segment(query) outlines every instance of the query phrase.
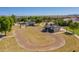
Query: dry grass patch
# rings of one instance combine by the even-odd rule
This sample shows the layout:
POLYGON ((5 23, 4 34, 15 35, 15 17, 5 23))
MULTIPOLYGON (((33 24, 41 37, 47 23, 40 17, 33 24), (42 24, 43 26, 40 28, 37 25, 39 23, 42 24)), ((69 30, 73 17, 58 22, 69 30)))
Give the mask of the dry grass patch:
POLYGON ((14 51, 18 51, 16 52, 21 51, 27 51, 25 50, 18 45, 14 37, 9 37, 11 38, 7 38, 0 41, 0 50, 2 53, 2 51, 4 52, 7 51, 5 52, 12 51, 10 52, 14 51))
POLYGON ((60 34, 62 37, 63 35, 66 41, 66 44, 62 47, 56 50, 53 51, 57 51, 60 52, 58 51, 63 52, 69 52, 67 51, 72 52, 73 50, 78 51, 79 51, 79 39, 78 39, 72 35, 70 35, 60 34))

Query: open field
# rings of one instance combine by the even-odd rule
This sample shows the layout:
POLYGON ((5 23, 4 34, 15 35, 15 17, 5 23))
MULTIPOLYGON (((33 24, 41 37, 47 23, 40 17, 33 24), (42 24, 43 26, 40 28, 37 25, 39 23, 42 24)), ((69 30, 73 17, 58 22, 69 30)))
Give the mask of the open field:
MULTIPOLYGON (((28 27, 20 29, 17 25, 16 27, 14 27, 12 31, 11 30, 11 34, 10 32, 8 36, 11 35, 13 36, 12 32, 15 30, 16 31, 18 29, 23 31, 21 32, 20 31, 19 36, 21 34, 20 33, 23 34, 21 36, 23 36, 23 38, 28 38, 26 39, 21 39, 27 41, 27 39, 32 43, 30 44, 34 44, 34 47, 39 47, 38 48, 42 46, 47 46, 48 45, 50 47, 49 45, 55 42, 54 39, 55 41, 55 37, 50 35, 54 35, 51 33, 41 33, 40 30, 41 32, 41 27, 37 26, 39 27, 28 27)), ((58 37, 57 40, 58 40, 62 37, 63 37, 65 41, 65 45, 59 48, 54 50, 52 49, 53 50, 47 50, 49 51, 55 51, 62 52, 60 51, 66 52, 67 51, 71 51, 76 50, 74 51, 79 51, 79 39, 76 38, 72 35, 67 35, 63 33, 59 34, 60 36, 61 37, 57 36, 58 37)), ((0 51, 21 51, 19 52, 26 51, 32 51, 32 50, 24 48, 20 45, 17 43, 19 42, 17 42, 15 37, 9 37, 11 38, 6 38, 0 41, 0 51)), ((48 48, 41 47, 44 49, 48 49, 48 48)), ((32 48, 32 45, 31 48, 33 49, 35 48, 32 48)), ((51 48, 53 46, 52 44, 51 48)), ((27 46, 26 44, 25 46, 27 46)), ((48 51, 46 50, 44 50, 46 51, 48 51)), ((36 49, 37 51, 37 48, 36 49)))
POLYGON ((43 51, 54 50, 61 47, 65 44, 65 41, 63 37, 57 34, 49 33, 42 33, 41 31, 41 27, 28 27, 25 29, 23 29, 16 31, 16 39, 19 44, 20 45, 24 48, 29 50, 36 51, 43 51), (59 39, 59 37, 60 37, 60 38, 59 39))

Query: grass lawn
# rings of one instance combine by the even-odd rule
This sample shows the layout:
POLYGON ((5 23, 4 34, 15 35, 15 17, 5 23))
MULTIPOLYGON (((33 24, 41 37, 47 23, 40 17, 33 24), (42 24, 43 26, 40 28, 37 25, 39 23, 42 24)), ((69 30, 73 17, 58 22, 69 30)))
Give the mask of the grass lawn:
MULTIPOLYGON (((74 33, 78 35, 79 35, 79 27, 78 29, 74 29, 74 33)), ((65 29, 67 29, 69 31, 73 32, 73 30, 68 27, 65 27, 65 29)))

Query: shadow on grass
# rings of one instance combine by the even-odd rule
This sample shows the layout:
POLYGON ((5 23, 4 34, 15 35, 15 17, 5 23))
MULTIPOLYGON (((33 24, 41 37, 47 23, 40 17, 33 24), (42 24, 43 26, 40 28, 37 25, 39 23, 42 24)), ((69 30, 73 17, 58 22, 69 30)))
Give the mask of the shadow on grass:
POLYGON ((64 34, 69 35, 73 35, 73 33, 68 32, 64 32, 64 34))
POLYGON ((0 38, 2 38, 6 35, 0 35, 0 38))

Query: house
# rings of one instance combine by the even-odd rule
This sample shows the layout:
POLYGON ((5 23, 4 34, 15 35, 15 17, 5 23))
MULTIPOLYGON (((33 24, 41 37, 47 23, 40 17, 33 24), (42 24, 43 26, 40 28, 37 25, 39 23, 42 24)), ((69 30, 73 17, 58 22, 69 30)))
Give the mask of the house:
POLYGON ((52 24, 46 24, 42 30, 42 32, 50 32, 50 33, 54 32, 58 32, 60 30, 60 26, 59 26, 52 24))
POLYGON ((74 17, 76 16, 72 17, 62 19, 65 21, 70 20, 72 20, 74 22, 79 22, 79 17, 74 17))
POLYGON ((63 19, 64 21, 73 20, 71 18, 65 18, 63 19))
POLYGON ((35 22, 31 21, 27 21, 29 22, 26 22, 26 26, 35 26, 35 22))

